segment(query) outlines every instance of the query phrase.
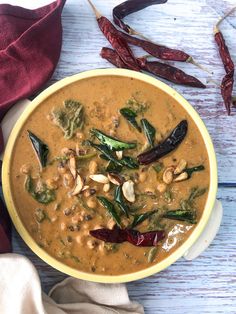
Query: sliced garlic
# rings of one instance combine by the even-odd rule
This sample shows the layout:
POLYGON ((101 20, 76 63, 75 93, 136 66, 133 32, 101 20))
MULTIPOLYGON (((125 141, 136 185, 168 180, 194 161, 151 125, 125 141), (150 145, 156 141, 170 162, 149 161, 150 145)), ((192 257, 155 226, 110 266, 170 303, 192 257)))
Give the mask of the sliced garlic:
POLYGON ((71 194, 73 196, 78 194, 82 191, 84 183, 84 182, 80 175, 78 174, 76 179, 76 183, 74 189, 71 194))
POLYGON ((89 178, 96 182, 105 184, 108 183, 109 183, 109 181, 108 177, 104 176, 106 175, 100 174, 93 174, 95 175, 90 175, 89 178))
POLYGON ((106 183, 108 184, 104 184, 103 189, 103 190, 106 194, 110 189, 110 183, 106 183))
POLYGON ((89 189, 91 187, 88 185, 84 185, 81 191, 84 191, 89 189))
POLYGON ((187 165, 187 161, 183 159, 181 159, 178 164, 174 171, 174 174, 179 174, 185 169, 187 165))
POLYGON ((116 185, 120 185, 124 182, 124 178, 118 174, 114 173, 109 173, 108 176, 109 181, 112 183, 116 185))
POLYGON ((135 183, 131 180, 129 180, 125 182, 122 187, 123 194, 126 199, 130 202, 132 203, 135 202, 134 184, 135 183))
POLYGON ((174 182, 178 182, 183 181, 187 179, 188 179, 188 175, 187 172, 184 172, 182 173, 174 179, 174 182))
POLYGON ((163 182, 167 184, 170 184, 173 180, 173 175, 174 169, 173 167, 170 167, 166 168, 163 174, 163 182))
POLYGON ((116 151, 116 155, 119 161, 120 160, 123 158, 123 151, 116 151))
POLYGON ((75 180, 77 174, 76 167, 76 161, 75 156, 71 156, 69 160, 69 168, 72 175, 75 180))

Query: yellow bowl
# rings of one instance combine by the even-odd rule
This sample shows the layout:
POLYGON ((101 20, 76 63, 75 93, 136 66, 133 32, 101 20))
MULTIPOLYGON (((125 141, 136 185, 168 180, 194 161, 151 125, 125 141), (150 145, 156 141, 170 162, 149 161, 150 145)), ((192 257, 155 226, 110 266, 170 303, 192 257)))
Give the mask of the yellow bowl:
POLYGON ((154 274, 166 268, 180 258, 194 243, 198 238, 204 229, 212 211, 216 197, 217 187, 217 165, 216 158, 212 142, 208 132, 203 122, 198 114, 186 100, 172 88, 160 81, 150 76, 140 73, 123 69, 99 69, 85 72, 66 78, 56 83, 48 88, 35 98, 32 103, 26 108, 14 127, 9 138, 5 151, 3 161, 2 179, 3 185, 3 191, 8 210, 12 220, 17 230, 23 239, 27 244, 40 258, 53 267, 64 273, 77 278, 97 282, 110 283, 127 282, 137 280, 154 274), (202 216, 200 220, 190 236, 181 246, 165 259, 155 265, 134 273, 113 276, 92 274, 80 271, 68 266, 57 260, 37 245, 37 244, 25 228, 20 218, 14 205, 10 187, 10 178, 9 174, 11 170, 11 157, 15 141, 21 128, 35 108, 53 93, 65 86, 77 81, 93 77, 101 77, 106 75, 113 76, 132 77, 150 84, 162 90, 175 99, 188 113, 192 117, 199 129, 204 140, 208 154, 210 165, 210 183, 208 196, 202 216))

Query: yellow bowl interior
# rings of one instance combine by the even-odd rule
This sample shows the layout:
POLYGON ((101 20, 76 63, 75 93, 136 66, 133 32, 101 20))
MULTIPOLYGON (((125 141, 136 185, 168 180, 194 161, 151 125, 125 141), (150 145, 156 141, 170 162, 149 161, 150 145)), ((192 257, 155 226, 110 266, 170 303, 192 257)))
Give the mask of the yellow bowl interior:
POLYGON ((17 230, 25 242, 32 250, 37 255, 48 264, 62 272, 71 276, 82 279, 97 282, 110 283, 127 282, 137 280, 151 275, 164 269, 173 263, 183 255, 193 244, 201 234, 210 216, 216 198, 217 186, 217 163, 213 145, 209 134, 203 122, 198 114, 188 102, 178 93, 173 89, 164 83, 150 76, 140 73, 124 69, 99 69, 85 72, 66 78, 56 83, 48 88, 39 95, 33 101, 25 110, 18 120, 11 133, 5 151, 3 161, 2 179, 3 185, 3 191, 7 207, 13 222, 17 230), (21 128, 34 109, 49 96, 61 88, 77 81, 92 77, 107 76, 114 76, 132 77, 150 84, 164 91, 176 100, 189 114, 195 122, 199 129, 204 140, 208 154, 210 165, 210 184, 208 196, 202 216, 199 222, 187 240, 176 250, 172 254, 162 261, 150 267, 134 273, 113 276, 99 275, 87 273, 72 268, 55 259, 38 246, 26 229, 21 221, 13 202, 10 186, 10 174, 11 157, 15 141, 21 128))

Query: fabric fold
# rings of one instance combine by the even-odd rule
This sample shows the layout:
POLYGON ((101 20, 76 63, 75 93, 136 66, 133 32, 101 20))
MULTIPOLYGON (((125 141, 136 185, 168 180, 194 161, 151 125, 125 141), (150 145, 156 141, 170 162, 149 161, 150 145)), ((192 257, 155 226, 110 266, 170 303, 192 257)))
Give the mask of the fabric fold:
MULTIPOLYGON (((5 4, 0 5, 0 102, 0 122, 7 111, 7 110, 19 100, 27 97, 31 95, 41 88, 51 77, 58 62, 61 50, 62 40, 62 36, 61 13, 66 0, 56 0, 55 2, 35 10, 31 10, 5 4)), ((0 152, 3 148, 3 138, 1 133, 0 140, 0 152)))
POLYGON ((125 284, 101 284, 84 281, 70 277, 53 287, 49 294, 42 293, 40 281, 38 274, 34 266, 27 258, 17 254, 2 254, 0 257, 0 294, 1 314, 10 314, 14 313, 21 314, 115 314, 144 314, 143 308, 139 303, 130 301, 125 284))

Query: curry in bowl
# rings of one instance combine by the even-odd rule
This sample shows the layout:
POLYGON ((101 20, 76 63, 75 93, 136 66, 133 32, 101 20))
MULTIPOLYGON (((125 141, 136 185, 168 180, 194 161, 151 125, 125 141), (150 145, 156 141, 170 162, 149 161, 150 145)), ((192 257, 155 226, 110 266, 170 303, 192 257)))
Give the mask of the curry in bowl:
POLYGON ((25 227, 38 245, 52 256, 68 266, 89 273, 115 275, 131 273, 150 267, 166 258, 185 242, 201 218, 207 198, 210 178, 208 154, 201 133, 193 120, 174 98, 156 87, 135 78, 106 75, 101 77, 92 77, 74 82, 58 90, 45 99, 31 114, 23 125, 15 142, 11 162, 10 183, 14 205, 25 227))

